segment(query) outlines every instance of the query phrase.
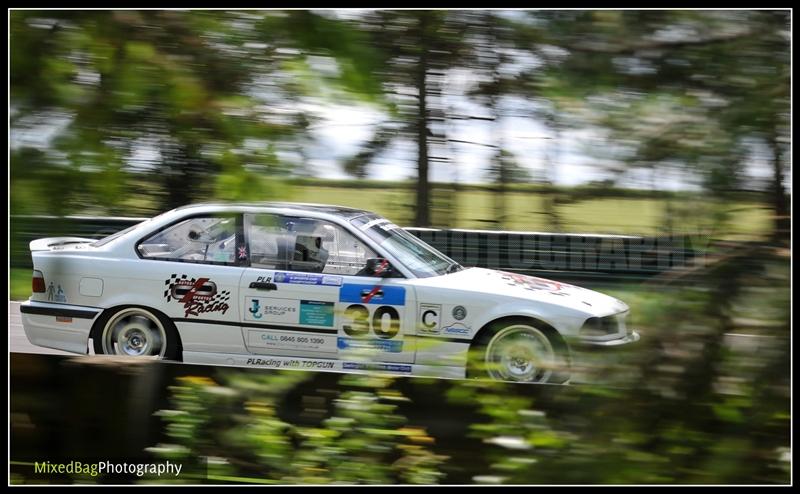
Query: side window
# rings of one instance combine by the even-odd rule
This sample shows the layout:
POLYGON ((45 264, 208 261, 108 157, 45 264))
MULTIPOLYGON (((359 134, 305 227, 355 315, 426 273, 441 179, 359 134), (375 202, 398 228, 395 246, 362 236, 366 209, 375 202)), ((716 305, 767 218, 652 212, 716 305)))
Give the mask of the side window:
POLYGON ((356 275, 365 268, 367 259, 377 257, 376 253, 348 231, 337 225, 326 224, 322 226, 326 234, 321 243, 322 249, 326 250, 328 258, 323 273, 347 275, 356 275))
POLYGON ((245 228, 247 241, 249 245, 249 253, 251 266, 273 269, 290 269, 289 262, 292 258, 291 254, 294 248, 294 238, 288 230, 285 222, 281 216, 270 214, 247 214, 245 218, 245 228))
POLYGON ((188 219, 178 223, 148 238, 140 243, 138 247, 139 253, 146 258, 181 261, 235 264, 236 238, 236 216, 207 216, 188 219))
POLYGON ((356 275, 365 268, 367 258, 376 257, 376 253, 343 228, 339 226, 322 220, 266 214, 248 215, 246 222, 251 264, 257 267, 329 274, 356 275))

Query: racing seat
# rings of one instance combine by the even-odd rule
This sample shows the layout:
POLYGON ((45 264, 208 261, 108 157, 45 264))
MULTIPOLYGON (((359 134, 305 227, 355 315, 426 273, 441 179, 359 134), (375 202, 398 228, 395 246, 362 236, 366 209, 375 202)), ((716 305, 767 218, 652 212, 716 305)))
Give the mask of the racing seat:
POLYGON ((328 251, 322 247, 322 237, 318 236, 304 235, 298 235, 295 242, 294 252, 291 264, 293 269, 300 271, 313 272, 323 272, 328 258, 328 251))

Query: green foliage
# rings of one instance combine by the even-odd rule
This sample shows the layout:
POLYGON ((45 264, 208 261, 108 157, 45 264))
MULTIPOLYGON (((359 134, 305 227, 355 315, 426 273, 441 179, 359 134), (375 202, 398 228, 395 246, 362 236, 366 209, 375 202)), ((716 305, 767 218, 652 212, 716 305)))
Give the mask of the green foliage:
POLYGON ((182 481, 218 483, 222 481, 283 484, 341 484, 434 483, 441 479, 440 465, 446 458, 432 453, 427 447, 432 441, 422 428, 406 426, 404 417, 396 413, 396 402, 406 399, 400 394, 384 389, 389 381, 379 378, 342 378, 340 385, 348 389, 336 398, 331 416, 318 427, 298 426, 286 422, 277 415, 276 407, 289 391, 309 378, 310 374, 302 372, 244 375, 234 372, 219 371, 224 387, 207 378, 183 377, 172 389, 172 408, 159 412, 166 423, 166 432, 172 442, 147 449, 159 458, 183 462, 188 466, 189 476, 181 476, 182 481))
POLYGON ((634 309, 634 325, 645 335, 635 355, 625 361, 621 374, 624 384, 606 388, 611 372, 621 364, 612 360, 591 370, 591 376, 603 376, 603 385, 577 383, 560 392, 523 393, 515 387, 475 382, 452 387, 450 400, 457 405, 475 404, 486 419, 472 424, 472 434, 491 446, 484 453, 491 467, 474 478, 475 482, 522 484, 555 483, 601 484, 658 483, 786 483, 785 458, 781 456, 788 446, 789 417, 788 316, 788 264, 772 251, 757 251, 716 266, 701 286, 669 292, 637 290, 639 299, 625 296, 634 309), (775 306, 776 312, 765 313, 755 307, 775 306), (756 257, 760 262, 742 263, 742 259, 756 257), (742 337, 731 336, 745 331, 756 336, 742 337), (771 284, 776 290, 765 290, 771 284))
POLYGON ((54 117, 65 122, 46 143, 18 143, 11 153, 13 212, 61 214, 80 209, 124 210, 134 182, 145 180, 147 188, 135 188, 139 196, 149 195, 161 210, 217 195, 221 199, 265 199, 273 196, 275 187, 259 188, 271 174, 284 175, 292 166, 277 157, 302 141, 308 122, 300 110, 287 116, 273 113, 264 100, 278 97, 297 102, 302 95, 292 79, 298 67, 313 68, 305 59, 310 56, 340 57, 341 71, 321 77, 313 69, 307 73, 313 82, 304 94, 338 84, 377 103, 382 96, 369 76, 372 48, 360 41, 364 35, 349 25, 309 13, 249 12, 92 11, 88 12, 15 11, 11 13, 11 107, 14 133, 24 136, 37 134, 54 117), (292 56, 278 55, 275 49, 299 48, 303 50, 292 56), (31 190, 47 190, 51 201, 42 201, 31 190), (143 151, 150 154, 143 165, 134 164, 143 151))
POLYGON ((323 389, 309 381, 313 373, 218 370, 216 379, 185 377, 172 388, 171 408, 161 412, 171 443, 150 449, 158 457, 195 464, 195 482, 338 484, 439 483, 455 477, 466 483, 541 484, 695 484, 787 483, 789 479, 787 456, 790 447, 789 273, 786 253, 759 246, 710 267, 704 280, 694 286, 670 289, 653 285, 605 291, 624 298, 632 307, 632 325, 645 336, 632 354, 576 353, 573 382, 570 386, 533 386, 475 380, 401 380, 378 376, 344 375, 323 389), (461 438, 434 436, 419 425, 411 425, 405 411, 416 410, 416 417, 443 416, 468 428, 468 447, 461 438), (308 401, 320 418, 300 425, 283 417, 299 395, 310 396, 330 396, 330 407, 308 401), (216 461, 205 478, 204 459, 216 461))
POLYGON ((400 483, 436 483, 442 476, 439 467, 444 458, 429 451, 424 445, 432 441, 422 429, 405 426, 403 418, 396 411, 395 402, 405 400, 402 395, 385 389, 388 383, 386 379, 357 377, 351 378, 344 377, 340 382, 340 386, 357 388, 345 392, 337 398, 332 416, 324 421, 321 428, 304 429, 300 432, 305 440, 297 454, 297 472, 285 479, 293 483, 312 483, 316 484, 359 483, 375 484, 400 483))
POLYGON ((26 300, 31 296, 32 288, 31 276, 32 274, 30 269, 18 268, 9 268, 9 285, 10 289, 9 298, 11 300, 26 300))
MULTIPOLYGON (((337 64, 335 70, 315 74, 329 85, 341 89, 334 96, 360 99, 373 103, 384 104, 384 94, 378 74, 385 55, 375 48, 370 42, 369 35, 356 24, 339 20, 325 14, 306 11, 296 11, 287 13, 285 21, 275 22, 268 18, 261 29, 274 39, 277 32, 303 52, 317 56, 326 55, 337 64)), ((320 88, 318 84, 307 88, 309 94, 317 94, 320 88)), ((300 72, 313 75, 312 67, 304 65, 300 72)))
POLYGON ((652 285, 605 291, 624 298, 632 307, 632 325, 645 336, 634 352, 625 354, 576 354, 574 382, 568 386, 532 386, 474 380, 400 380, 375 376, 345 375, 321 391, 318 384, 309 385, 311 373, 218 370, 216 379, 184 377, 172 389, 171 409, 161 411, 171 443, 149 449, 158 457, 192 465, 195 482, 336 484, 439 483, 458 475, 459 482, 501 484, 786 484, 789 480, 787 453, 790 447, 789 272, 784 252, 758 247, 710 267, 706 278, 695 286, 669 289, 652 285), (314 423, 295 424, 281 415, 290 398, 321 393, 331 397, 331 404, 314 423), (443 416, 468 428, 469 447, 459 438, 439 438, 410 423, 403 410, 416 410, 417 417, 443 416), (205 477, 205 460, 214 461, 205 477))

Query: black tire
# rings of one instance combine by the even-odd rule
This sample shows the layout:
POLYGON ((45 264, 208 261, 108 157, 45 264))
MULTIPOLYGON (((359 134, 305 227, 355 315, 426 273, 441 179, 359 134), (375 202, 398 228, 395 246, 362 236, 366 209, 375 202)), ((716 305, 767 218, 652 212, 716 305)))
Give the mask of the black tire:
POLYGON ((166 360, 180 361, 182 356, 180 340, 177 330, 172 321, 163 314, 156 310, 140 306, 123 306, 105 311, 95 323, 91 332, 95 354, 100 355, 122 355, 155 358, 166 360), (123 327, 122 331, 132 332, 133 336, 120 339, 118 335, 120 331, 114 336, 114 327, 123 327), (129 324, 125 325, 126 320, 130 320, 129 324), (154 348, 157 342, 158 348, 154 348))
POLYGON ((566 343, 554 329, 539 321, 521 318, 509 318, 493 323, 480 333, 470 349, 467 377, 474 378, 514 382, 539 383, 566 383, 569 379, 569 352, 566 343))

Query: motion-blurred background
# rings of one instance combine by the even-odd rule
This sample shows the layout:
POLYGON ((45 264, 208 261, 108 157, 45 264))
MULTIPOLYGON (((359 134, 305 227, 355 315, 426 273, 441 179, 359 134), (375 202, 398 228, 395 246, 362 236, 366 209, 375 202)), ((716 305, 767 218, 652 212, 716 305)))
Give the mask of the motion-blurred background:
MULTIPOLYGON (((577 386, 546 392, 482 383, 432 383, 316 376, 312 373, 257 373, 235 370, 161 370, 175 380, 149 391, 151 407, 167 409, 143 437, 164 443, 147 455, 197 460, 198 472, 218 467, 216 480, 296 482, 705 483, 787 483, 789 478, 790 256, 790 10, 344 11, 57 11, 11 10, 10 15, 10 204, 12 244, 21 219, 30 215, 147 217, 187 203, 214 200, 282 200, 339 204, 372 210, 403 226, 692 237, 704 251, 689 284, 669 275, 641 284, 609 284, 600 288, 631 304, 633 321, 646 338, 624 370, 625 387, 577 386), (447 422, 459 423, 458 441, 448 435, 447 422)), ((106 421, 78 407, 70 420, 39 405, 49 395, 29 373, 43 378, 61 363, 27 364, 12 380, 27 384, 12 394, 12 460, 30 458, 50 431, 106 421)), ((29 269, 11 269, 11 298, 24 299, 30 293, 29 269)), ((70 391, 92 400, 102 389, 83 384, 70 391)), ((106 432, 81 441, 108 441, 115 427, 110 422, 106 432)), ((77 448, 78 434, 63 442, 62 455, 77 448)), ((22 483, 27 477, 22 469, 11 478, 22 483)))

